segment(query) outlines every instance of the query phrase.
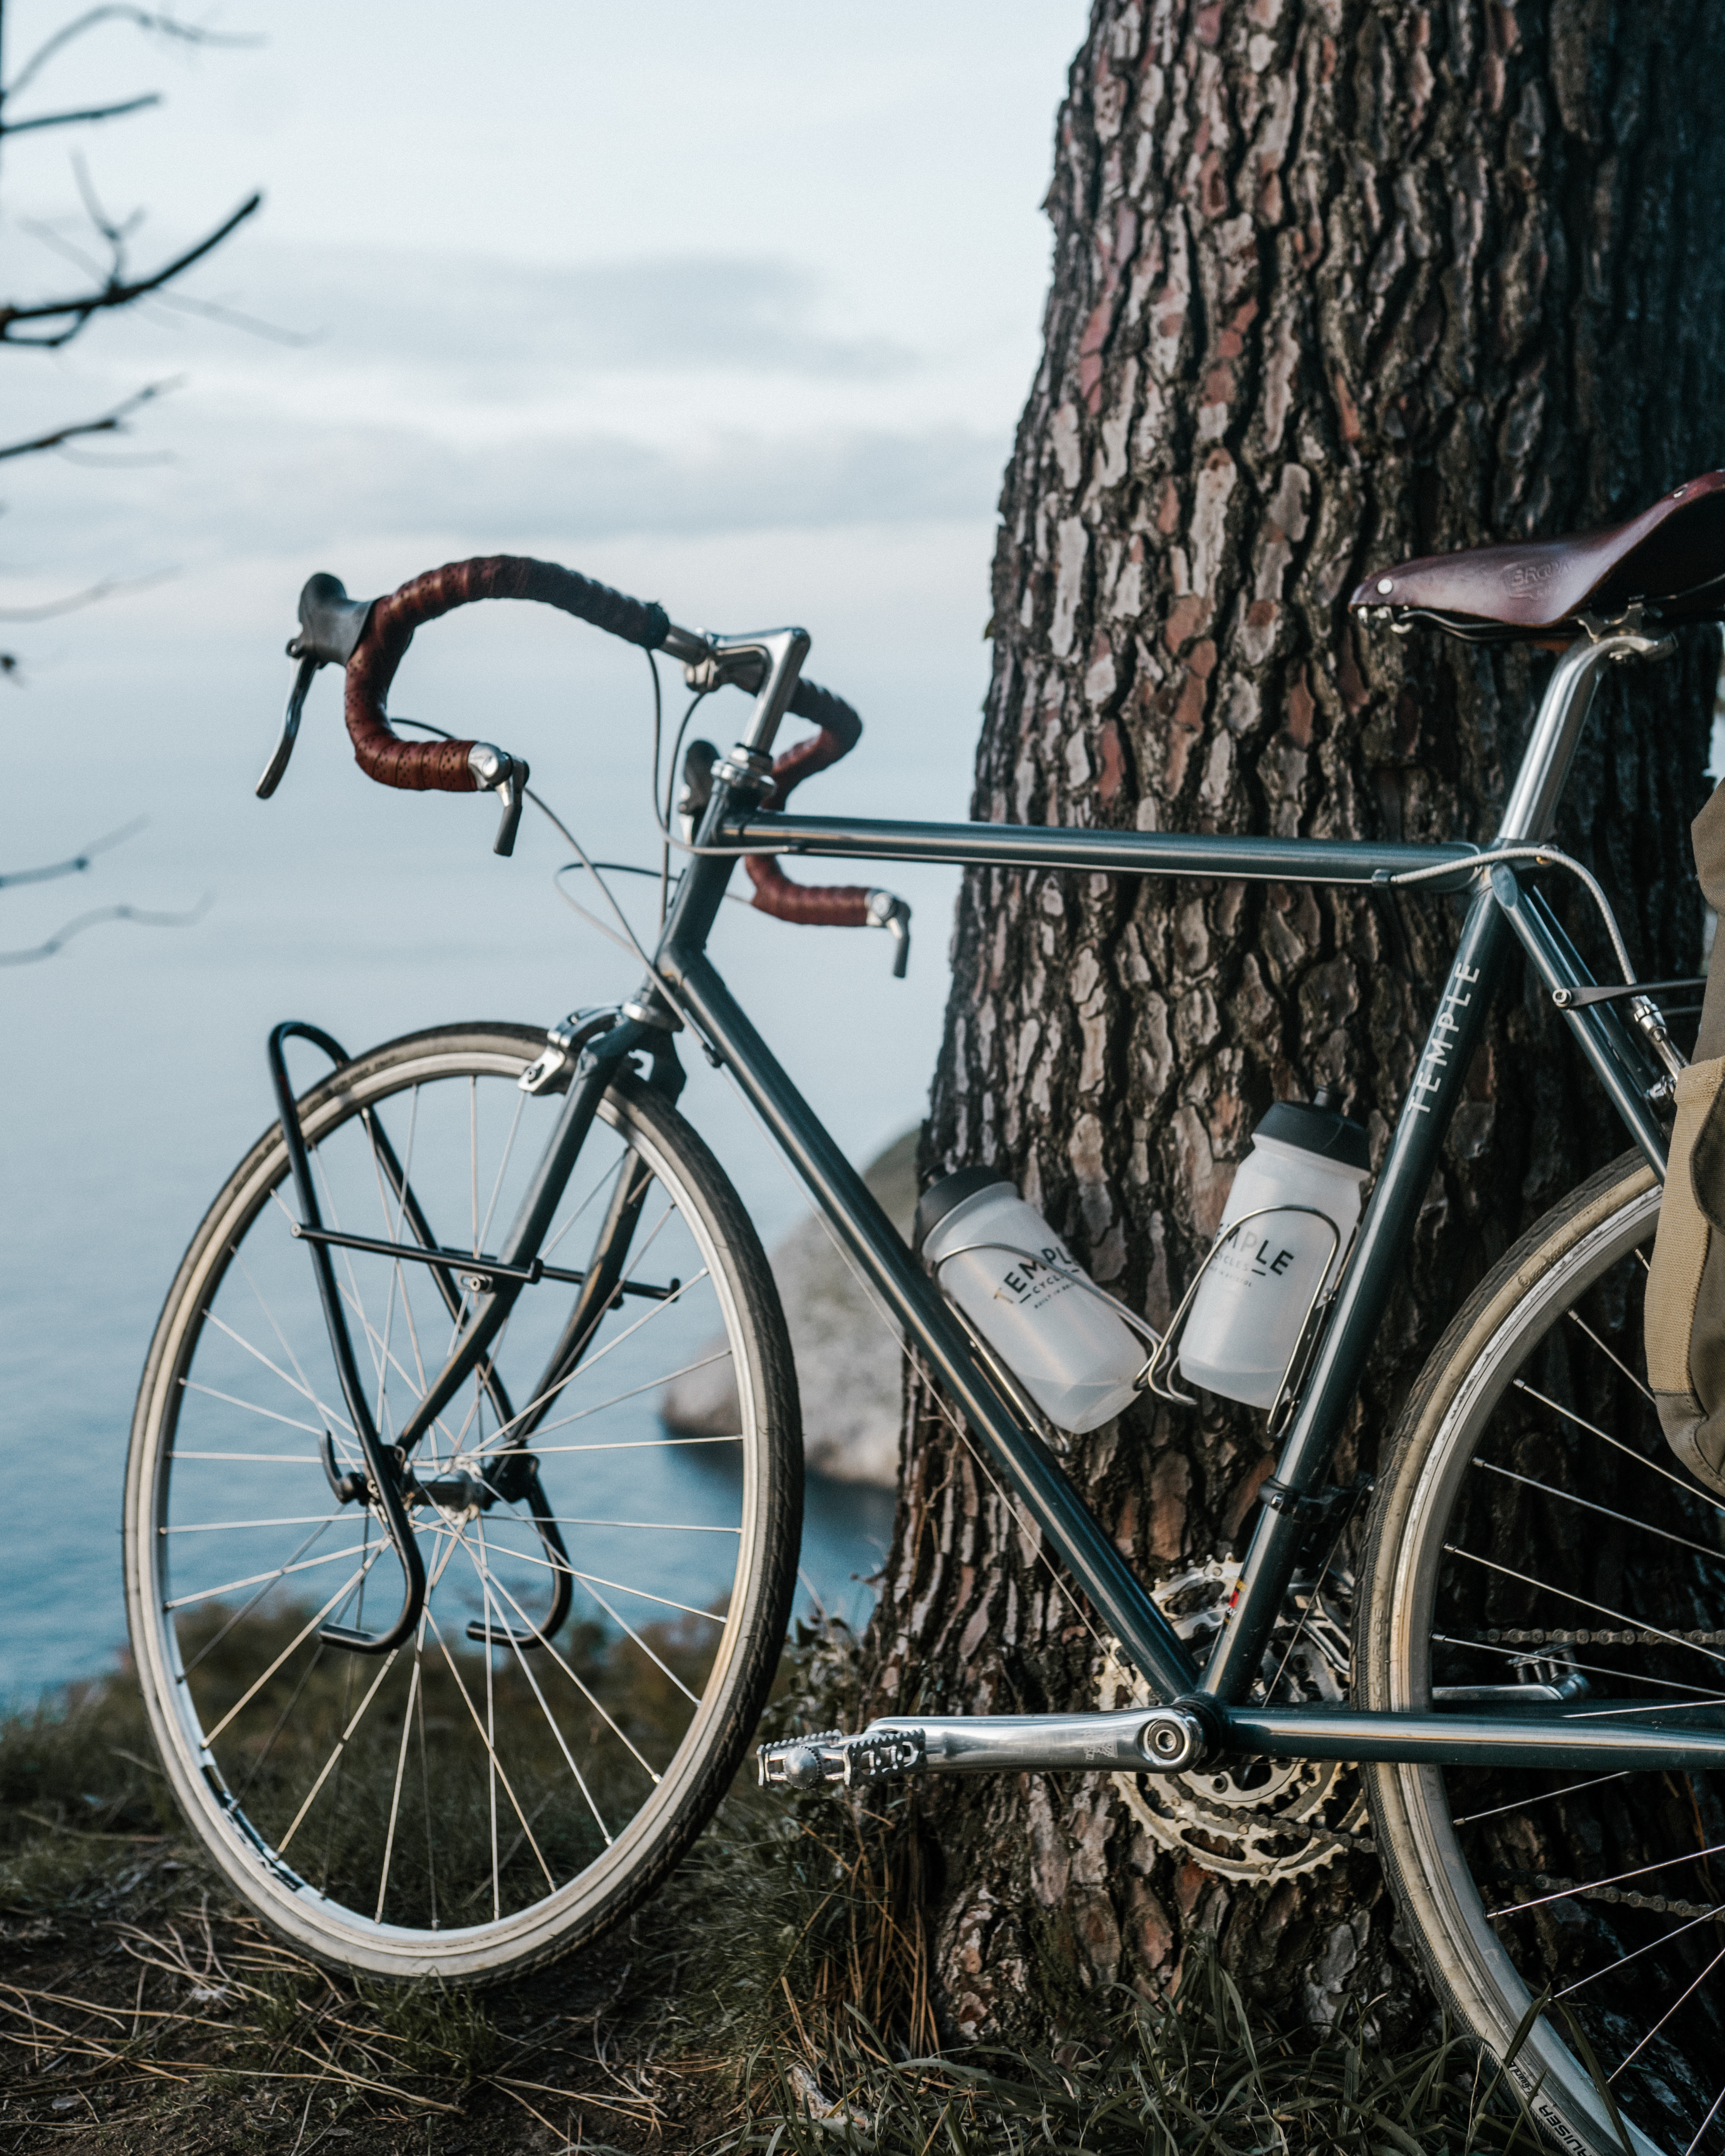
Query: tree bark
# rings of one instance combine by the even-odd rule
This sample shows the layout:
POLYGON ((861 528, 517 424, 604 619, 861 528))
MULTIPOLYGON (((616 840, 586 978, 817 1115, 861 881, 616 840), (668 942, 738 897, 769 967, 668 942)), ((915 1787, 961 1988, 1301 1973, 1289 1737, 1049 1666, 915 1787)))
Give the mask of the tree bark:
MULTIPOLYGON (((1006 476, 993 579, 993 660, 972 813, 988 821, 1414 839, 1486 836, 1552 660, 1541 653, 1354 632, 1343 602, 1358 577, 1407 556, 1611 521, 1717 461, 1724 388, 1724 46, 1701 0, 1098 0, 1058 121, 1046 346, 1006 476)), ((921 1163, 923 1178, 978 1161, 1005 1170, 1103 1281, 1162 1324, 1206 1247, 1255 1122, 1272 1101, 1334 1086, 1383 1154, 1444 974, 1454 906, 1312 890, 976 870, 958 901, 952 995, 921 1163)), ((1163 1847, 1111 1777, 929 1782, 916 1800, 940 1884, 928 1918, 947 2025, 958 2035, 1057 2025, 1098 1985, 1168 1984, 1200 1933, 1258 1999, 1324 2019, 1349 1984, 1389 1994, 1388 2026, 1419 2005, 1373 1860, 1345 1847, 1301 1876, 1254 1883, 1163 1847)), ((1085 1609, 1062 1589, 927 1389, 911 1380, 895 1548, 865 1654, 872 1711, 1037 1711, 1094 1702, 1102 1661, 1085 1609)), ((1541 999, 1511 967, 1337 1469, 1369 1468, 1403 1395, 1456 1302, 1516 1235, 1625 1137, 1541 999)), ((1637 963, 1652 978, 1692 968, 1702 927, 1686 831, 1700 804, 1717 639, 1692 631, 1677 664, 1620 673, 1599 693, 1558 835, 1611 890, 1637 963)), ((1070 1472, 1149 1579, 1243 1548, 1272 1458, 1262 1416, 1208 1398, 1197 1412, 1142 1406, 1065 1451, 1070 1472)), ((1587 906, 1553 892, 1581 947, 1607 963, 1587 906)))

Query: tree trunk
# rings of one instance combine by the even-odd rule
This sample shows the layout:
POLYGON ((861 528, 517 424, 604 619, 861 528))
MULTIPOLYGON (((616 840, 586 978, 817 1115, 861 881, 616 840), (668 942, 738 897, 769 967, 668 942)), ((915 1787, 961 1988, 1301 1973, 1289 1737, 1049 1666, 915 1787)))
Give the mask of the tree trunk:
MULTIPOLYGON (((978 754, 974 815, 1050 824, 1419 839, 1486 836, 1552 660, 1542 654, 1355 633, 1343 601, 1363 574, 1404 557, 1615 520, 1718 459, 1725 50, 1702 0, 1098 0, 1058 123, 1046 347, 1005 480, 993 581, 994 668, 978 754)), ((994 1164, 1044 1210, 1096 1276, 1162 1324, 1206 1246, 1255 1122, 1271 1101, 1334 1086, 1383 1157, 1446 964, 1454 904, 1291 888, 976 870, 958 902, 953 988, 921 1170, 994 1164)), ((1373 1859, 1333 1839, 1283 1835, 1255 1872, 1225 1823, 1172 1848, 1124 1780, 1024 1776, 927 1784, 916 1801, 940 1884, 929 1917, 940 1995, 954 2034, 1058 2025, 1083 1994, 1111 1980, 1164 1984, 1204 1932, 1251 1996, 1323 2019, 1350 1983, 1418 2007, 1373 1859)), ((865 1654, 872 1711, 1036 1711, 1094 1702, 1104 1667, 1088 1612, 1054 1577, 927 1389, 911 1383, 895 1550, 865 1654)), ((1512 1239, 1625 1137, 1547 1009, 1511 967, 1337 1468, 1370 1467, 1398 1404, 1455 1303, 1512 1239)), ((1686 834, 1700 803, 1717 640, 1692 631, 1678 664, 1620 674, 1600 691, 1558 835, 1604 878, 1646 975, 1692 969, 1702 927, 1686 834)), ((1208 1399, 1198 1411, 1141 1407, 1065 1450, 1069 1471, 1147 1578, 1168 1579, 1243 1547, 1272 1459, 1261 1415, 1208 1399)), ((1319 1793, 1311 1818, 1363 1833, 1346 1782, 1319 1793)), ((1558 890, 1572 935, 1604 963, 1596 921, 1558 890)))

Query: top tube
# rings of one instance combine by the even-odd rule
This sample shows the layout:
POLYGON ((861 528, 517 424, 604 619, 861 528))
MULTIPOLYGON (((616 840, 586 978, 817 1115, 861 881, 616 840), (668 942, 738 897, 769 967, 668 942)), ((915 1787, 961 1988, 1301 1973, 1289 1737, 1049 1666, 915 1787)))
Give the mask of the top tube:
POLYGON ((1419 844, 1085 829, 1064 827, 796 816, 756 812, 725 825, 721 846, 701 848, 702 853, 760 853, 1072 870, 1117 874, 1211 876, 1231 880, 1367 885, 1453 861, 1455 875, 1431 878, 1425 887, 1440 891, 1461 889, 1468 879, 1468 864, 1482 850, 1469 842, 1419 844))

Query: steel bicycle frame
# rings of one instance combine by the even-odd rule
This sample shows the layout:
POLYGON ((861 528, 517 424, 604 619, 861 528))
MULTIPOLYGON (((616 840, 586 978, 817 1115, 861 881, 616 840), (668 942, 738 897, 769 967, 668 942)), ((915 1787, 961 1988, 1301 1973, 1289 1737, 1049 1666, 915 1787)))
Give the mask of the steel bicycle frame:
MULTIPOLYGON (((1591 1701, 1582 1720, 1509 1703, 1462 1714, 1249 1706, 1248 1698, 1356 1389, 1458 1101, 1503 957, 1516 942, 1548 990, 1591 987, 1593 979, 1545 900, 1507 864, 1469 865, 1480 852, 1546 842, 1602 665, 1661 651, 1635 625, 1602 630, 1570 648, 1554 669, 1491 848, 806 817, 762 812, 773 739, 809 642, 799 630, 725 640, 727 649, 756 649, 763 673, 748 730, 714 773, 714 788, 641 993, 579 1055, 556 1130, 501 1255, 501 1268, 529 1271, 607 1084, 633 1053, 651 1053, 663 1083, 675 1007, 736 1079, 854 1263, 918 1349, 1156 1699, 1183 1714, 1208 1748, 1315 1758, 1570 1767, 1609 1756, 1620 1768, 1725 1767, 1725 1708, 1616 1720, 1591 1701), (1431 1027, 1281 1446, 1278 1502, 1260 1514, 1224 1625, 1203 1671, 1065 1476, 1057 1457, 989 1368, 865 1185, 762 1040, 708 957, 706 947, 737 859, 751 853, 1364 887, 1435 869, 1426 888, 1469 896, 1466 916, 1431 1027)), ((1125 1741, 1103 1727, 1136 1721, 1138 1768, 1186 1766, 1192 1758, 1148 1755, 1143 1713, 991 1717, 875 1724, 875 1732, 925 1732, 927 1766, 1094 1765, 1125 1741)), ((1646 1096, 1661 1072, 1611 1004, 1565 1007, 1569 1029, 1655 1172, 1663 1176, 1666 1142, 1646 1096)), ((521 1285, 506 1276, 490 1282, 401 1439, 404 1453, 485 1355, 521 1285)))

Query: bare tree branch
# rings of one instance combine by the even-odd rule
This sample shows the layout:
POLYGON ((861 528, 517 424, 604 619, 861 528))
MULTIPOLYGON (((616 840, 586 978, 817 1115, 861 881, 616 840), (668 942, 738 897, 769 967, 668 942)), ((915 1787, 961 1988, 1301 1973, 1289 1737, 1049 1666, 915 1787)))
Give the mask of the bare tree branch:
POLYGON ((147 826, 148 818, 140 817, 87 845, 79 855, 64 860, 39 868, 0 874, 0 887, 49 880, 86 870, 95 856, 121 844, 147 826))
POLYGON ((72 920, 39 946, 13 952, 0 952, 0 966, 22 964, 49 958, 85 929, 109 920, 126 920, 148 926, 167 927, 193 925, 208 911, 212 901, 207 894, 193 909, 180 913, 159 912, 122 904, 95 910, 72 920))
POLYGON ((107 4, 94 7, 54 33, 33 53, 0 95, 0 98, 11 99, 25 88, 63 49, 107 20, 123 20, 146 32, 188 44, 229 47, 253 45, 261 41, 252 36, 220 33, 181 23, 169 14, 129 5, 107 4))
POLYGON ((147 93, 121 103, 33 116, 22 121, 0 120, 0 136, 11 136, 76 124, 95 123, 125 116, 159 105, 162 101, 158 93, 147 93))
POLYGON ((66 299, 23 305, 0 304, 0 341, 39 348, 59 348, 72 341, 95 314, 127 305, 159 290, 216 248, 261 206, 262 195, 256 192, 203 240, 146 276, 127 279, 121 256, 121 228, 102 226, 116 251, 115 270, 100 287, 66 299), (64 327, 44 335, 15 335, 15 323, 63 320, 64 327))
MULTIPOLYGON (((119 592, 144 589, 166 580, 177 572, 166 568, 141 577, 128 578, 109 578, 59 600, 46 602, 36 607, 0 608, 0 621, 26 624, 43 621, 81 609, 119 592)), ((11 671, 16 661, 0 665, 0 670, 11 671)))
MULTIPOLYGON (((127 418, 135 410, 177 386, 175 380, 146 386, 105 414, 93 419, 69 423, 40 436, 13 444, 0 445, 0 461, 51 450, 74 439, 96 434, 124 433, 127 418)), ((18 618, 1 613, 0 618, 18 618)))

